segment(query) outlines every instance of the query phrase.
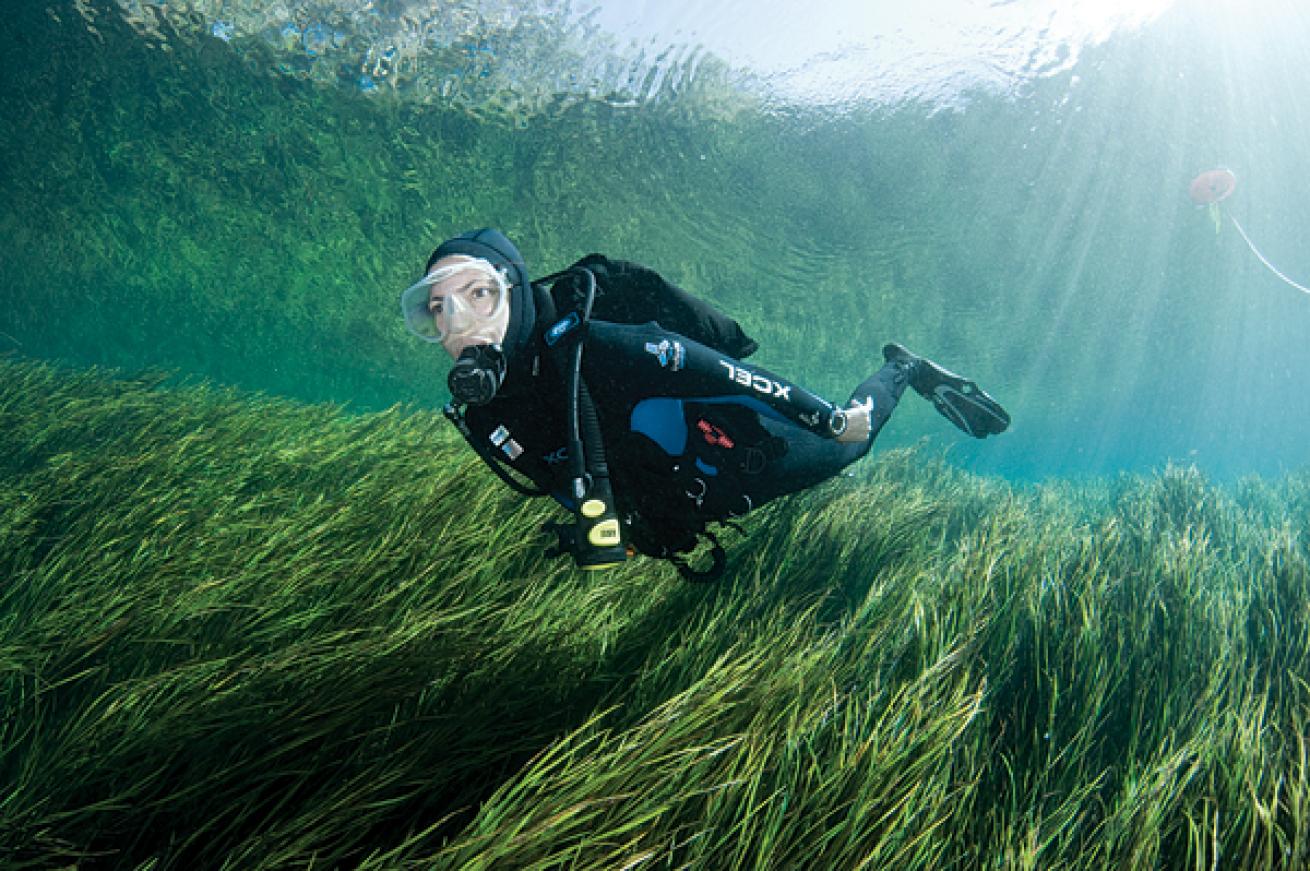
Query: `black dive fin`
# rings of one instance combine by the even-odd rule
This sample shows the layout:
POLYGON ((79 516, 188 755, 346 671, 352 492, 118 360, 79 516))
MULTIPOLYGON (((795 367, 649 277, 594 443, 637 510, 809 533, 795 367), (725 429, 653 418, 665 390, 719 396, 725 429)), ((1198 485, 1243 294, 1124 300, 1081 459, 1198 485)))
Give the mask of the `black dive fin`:
POLYGON ((884 347, 883 352, 886 361, 902 364, 908 369, 910 386, 932 403, 938 412, 959 429, 971 436, 979 439, 1006 431, 1011 421, 1010 416, 1002 406, 970 380, 947 370, 930 360, 917 356, 899 344, 891 343, 884 347))

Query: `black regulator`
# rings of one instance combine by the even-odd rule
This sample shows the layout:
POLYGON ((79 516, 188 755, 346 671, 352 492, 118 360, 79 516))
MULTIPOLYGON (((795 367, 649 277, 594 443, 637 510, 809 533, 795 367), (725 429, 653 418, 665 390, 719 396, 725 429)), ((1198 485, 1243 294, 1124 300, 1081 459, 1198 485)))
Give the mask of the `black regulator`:
POLYGON ((454 402, 477 406, 484 405, 492 401, 504 380, 507 369, 507 360, 500 344, 469 346, 460 354, 448 376, 448 386, 454 402))

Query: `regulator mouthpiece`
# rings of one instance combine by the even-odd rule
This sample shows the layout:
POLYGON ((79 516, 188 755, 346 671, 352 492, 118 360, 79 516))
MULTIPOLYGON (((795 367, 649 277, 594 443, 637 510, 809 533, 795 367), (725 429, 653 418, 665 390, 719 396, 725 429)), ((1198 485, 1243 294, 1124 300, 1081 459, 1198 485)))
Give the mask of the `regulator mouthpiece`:
POLYGON ((485 405, 493 400, 504 380, 507 368, 504 352, 499 344, 469 346, 462 352, 448 375, 448 386, 454 401, 470 405, 485 405))

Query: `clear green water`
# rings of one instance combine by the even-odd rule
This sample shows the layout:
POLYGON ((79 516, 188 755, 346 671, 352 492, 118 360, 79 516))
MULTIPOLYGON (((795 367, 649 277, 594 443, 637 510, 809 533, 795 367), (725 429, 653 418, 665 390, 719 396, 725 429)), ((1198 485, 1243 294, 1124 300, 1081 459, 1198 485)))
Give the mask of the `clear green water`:
POLYGON ((334 400, 362 410, 443 400, 444 360, 406 337, 394 302, 437 240, 471 226, 498 225, 519 243, 537 275, 593 250, 643 262, 724 306, 761 340, 760 363, 835 398, 878 365, 881 343, 894 338, 974 377, 1013 411, 1013 432, 981 444, 964 444, 922 402, 906 403, 879 441, 882 448, 933 438, 962 466, 1019 480, 1147 469, 1182 460, 1220 478, 1295 470, 1310 464, 1310 300, 1261 267, 1227 222, 1219 232, 1186 195, 1192 176, 1217 165, 1232 168, 1240 185, 1226 205, 1280 270, 1310 280, 1310 250, 1303 244, 1310 163, 1306 13, 1289 4, 1178 3, 1151 21, 1070 53, 1053 41, 1028 76, 993 73, 898 88, 880 96, 821 102, 771 99, 764 83, 700 50, 603 39, 600 19, 549 3, 434 6, 417 31, 416 4, 197 4, 190 14, 156 15, 149 4, 99 2, 23 4, 0 26, 0 350, 72 363, 166 370, 308 400, 334 400), (430 47, 429 56, 388 55, 378 46, 407 27, 430 47))
POLYGON ((1310 576, 1310 400, 1310 300, 1265 270, 1233 230, 1188 201, 1188 182, 1203 168, 1230 166, 1240 185, 1225 207, 1287 275, 1310 279, 1300 228, 1307 196, 1306 14, 1285 3, 1181 3, 1099 40, 1075 40, 1039 1, 921 3, 903 14, 947 28, 924 43, 922 26, 805 61, 790 53, 813 22, 762 4, 733 31, 772 71, 735 68, 714 58, 732 0, 701 13, 671 0, 646 41, 604 36, 617 7, 592 15, 548 1, 346 0, 289 4, 235 0, 52 0, 8 10, 0 35, 0 354, 0 403, 0 868, 564 867, 991 868, 1309 868, 1310 576), (559 510, 496 487, 436 413, 355 414, 301 402, 331 400, 361 411, 443 401, 444 361, 403 332, 395 301, 438 238, 483 223, 504 227, 541 275, 592 249, 645 262, 723 305, 762 340, 761 362, 834 397, 877 365, 881 342, 894 338, 975 376, 1015 412, 1012 433, 969 444, 912 397, 889 426, 865 475, 770 504, 725 538, 733 568, 719 586, 690 586, 658 560, 591 575, 544 556, 539 528, 559 510), (267 392, 159 388, 169 376, 267 392), (174 374, 113 380, 88 365, 174 374), (924 437, 950 452, 895 451, 924 437))

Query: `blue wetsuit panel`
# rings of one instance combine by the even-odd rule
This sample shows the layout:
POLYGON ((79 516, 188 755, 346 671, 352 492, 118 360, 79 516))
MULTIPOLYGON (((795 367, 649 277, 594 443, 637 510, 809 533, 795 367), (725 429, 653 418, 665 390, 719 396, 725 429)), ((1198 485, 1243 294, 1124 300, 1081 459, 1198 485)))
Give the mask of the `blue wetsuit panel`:
POLYGON ((631 430, 649 437, 670 456, 681 456, 685 450, 688 435, 683 410, 682 400, 674 398, 659 397, 642 400, 634 407, 630 419, 631 430))
MULTIPOLYGON (((683 399, 667 397, 655 397, 643 400, 634 407, 630 419, 630 430, 648 436, 668 454, 675 457, 682 455, 686 449, 688 434, 684 413, 683 399)), ((792 426, 796 425, 764 403, 749 397, 729 396, 713 397, 687 397, 687 401, 711 405, 736 404, 747 408, 766 418, 792 426)), ((717 472, 702 468, 709 475, 717 472)))

